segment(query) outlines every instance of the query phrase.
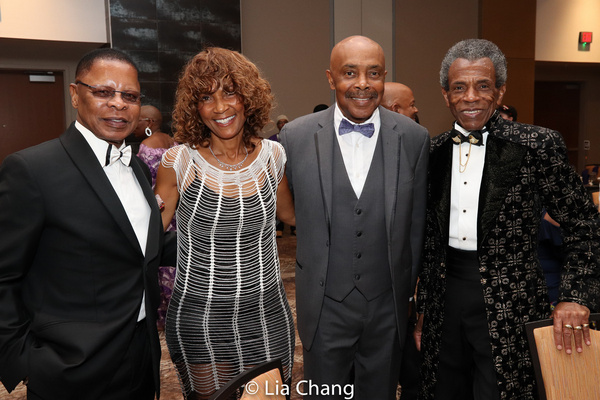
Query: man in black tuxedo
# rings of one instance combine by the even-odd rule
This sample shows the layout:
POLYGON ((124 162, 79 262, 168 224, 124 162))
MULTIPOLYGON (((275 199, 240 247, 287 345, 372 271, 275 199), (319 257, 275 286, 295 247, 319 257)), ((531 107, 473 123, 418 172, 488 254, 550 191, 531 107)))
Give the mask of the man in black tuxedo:
POLYGON ((134 130, 139 118, 141 97, 137 68, 125 54, 111 49, 98 49, 83 57, 76 70, 76 81, 70 85, 71 103, 77 110, 77 120, 58 138, 10 155, 0 167, 0 311, 0 379, 9 392, 21 381, 27 382, 28 399, 153 399, 159 392, 159 371, 160 349, 156 326, 156 312, 159 298, 157 271, 163 239, 160 212, 149 182, 149 173, 124 144, 124 139, 134 130))

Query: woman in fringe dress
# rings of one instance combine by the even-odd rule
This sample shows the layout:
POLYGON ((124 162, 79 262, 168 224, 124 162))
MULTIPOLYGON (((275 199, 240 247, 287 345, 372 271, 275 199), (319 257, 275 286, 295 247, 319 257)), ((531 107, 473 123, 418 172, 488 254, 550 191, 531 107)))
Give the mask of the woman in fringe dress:
POLYGON ((262 139, 257 135, 268 122, 273 98, 268 82, 261 77, 256 66, 239 53, 219 48, 209 48, 197 55, 186 65, 178 85, 173 121, 175 140, 182 145, 168 149, 159 168, 155 192, 164 203, 163 220, 166 227, 176 211, 178 226, 178 256, 176 280, 166 322, 166 337, 169 350, 181 381, 185 399, 206 399, 224 384, 246 369, 268 360, 279 358, 283 361, 284 380, 290 380, 295 342, 294 325, 281 278, 275 233, 275 217, 293 226, 295 222, 292 198, 285 175, 286 156, 280 143, 262 139))

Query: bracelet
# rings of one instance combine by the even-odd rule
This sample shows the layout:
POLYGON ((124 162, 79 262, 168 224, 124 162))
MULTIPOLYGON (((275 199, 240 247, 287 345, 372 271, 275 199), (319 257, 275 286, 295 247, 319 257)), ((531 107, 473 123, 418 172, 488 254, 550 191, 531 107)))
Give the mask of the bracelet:
POLYGON ((157 201, 159 208, 161 212, 163 211, 165 207, 165 203, 164 202, 158 193, 157 195, 156 193, 155 197, 157 201))

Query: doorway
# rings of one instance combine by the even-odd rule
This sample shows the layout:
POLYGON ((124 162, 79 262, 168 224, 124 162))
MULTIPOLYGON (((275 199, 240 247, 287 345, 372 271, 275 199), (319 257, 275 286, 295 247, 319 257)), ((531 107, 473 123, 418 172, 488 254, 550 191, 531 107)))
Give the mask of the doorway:
POLYGON ((53 71, 40 73, 22 70, 0 70, 0 163, 8 155, 12 153, 57 137, 65 130, 64 80, 62 71, 53 71))
POLYGON ((535 81, 534 104, 534 125, 546 127, 560 132, 564 139, 567 149, 569 163, 578 171, 579 149, 580 113, 581 83, 575 82, 535 81))

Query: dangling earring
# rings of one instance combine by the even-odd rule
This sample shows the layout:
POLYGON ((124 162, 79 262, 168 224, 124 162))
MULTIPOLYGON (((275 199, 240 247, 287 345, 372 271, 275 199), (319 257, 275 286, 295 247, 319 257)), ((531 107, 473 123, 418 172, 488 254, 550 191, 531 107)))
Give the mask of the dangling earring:
POLYGON ((150 137, 153 133, 151 129, 148 126, 147 128, 146 126, 145 131, 146 136, 150 137))

